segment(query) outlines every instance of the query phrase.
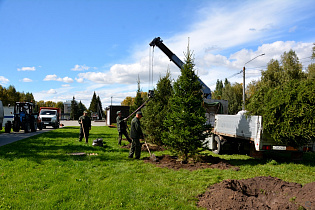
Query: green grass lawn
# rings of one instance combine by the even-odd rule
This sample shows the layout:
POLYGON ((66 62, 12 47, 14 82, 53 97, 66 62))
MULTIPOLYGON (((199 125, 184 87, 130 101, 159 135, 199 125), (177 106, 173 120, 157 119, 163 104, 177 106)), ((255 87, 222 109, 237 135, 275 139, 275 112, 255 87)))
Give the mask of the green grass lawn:
MULTIPOLYGON (((117 129, 105 127, 92 127, 89 145, 78 141, 79 127, 66 127, 35 136, 24 140, 0 147, 0 208, 7 209, 132 209, 195 209, 198 195, 203 193, 208 186, 226 179, 244 179, 259 176, 270 176, 277 177, 286 181, 304 184, 315 181, 315 171, 314 154, 307 153, 303 161, 295 162, 278 162, 272 159, 262 160, 256 160, 243 155, 225 155, 220 157, 228 160, 232 164, 239 167, 240 171, 230 170, 208 169, 194 171, 182 170, 176 171, 164 168, 159 168, 151 164, 138 160, 128 159, 128 150, 120 148, 117 144, 117 129), (92 140, 102 137, 106 144, 104 148, 92 146, 92 140), (95 153, 99 154, 92 156, 72 156, 68 154, 73 152, 95 153)), ((168 150, 161 152, 153 152, 157 155, 169 154, 168 150)), ((149 156, 148 152, 143 152, 142 157, 149 156)))

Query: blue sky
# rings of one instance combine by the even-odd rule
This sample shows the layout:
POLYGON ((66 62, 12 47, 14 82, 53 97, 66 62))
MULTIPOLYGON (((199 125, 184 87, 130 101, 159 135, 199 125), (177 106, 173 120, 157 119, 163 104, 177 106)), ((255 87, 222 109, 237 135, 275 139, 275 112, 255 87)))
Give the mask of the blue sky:
POLYGON ((311 63, 311 51, 315 38, 315 1, 268 0, 264 1, 192 0, 56 0, 0 0, 0 84, 5 87, 13 84, 18 91, 32 92, 36 100, 67 101, 74 96, 88 107, 94 91, 100 96, 104 107, 110 105, 112 96, 112 105, 118 105, 127 96, 134 96, 137 89, 137 79, 139 75, 142 90, 146 91, 154 86, 159 78, 169 69, 174 80, 179 76, 180 70, 157 48, 152 51, 148 44, 156 37, 161 37, 166 45, 183 61, 188 44, 194 54, 197 74, 213 90, 217 79, 223 80, 227 77, 232 82, 243 83, 241 74, 231 77, 242 70, 244 63, 265 52, 265 56, 261 56, 246 65, 246 83, 259 78, 261 70, 266 69, 267 63, 272 59, 279 59, 283 52, 293 49, 297 54, 304 67, 311 63), (153 65, 153 82, 149 80, 149 70, 153 65))

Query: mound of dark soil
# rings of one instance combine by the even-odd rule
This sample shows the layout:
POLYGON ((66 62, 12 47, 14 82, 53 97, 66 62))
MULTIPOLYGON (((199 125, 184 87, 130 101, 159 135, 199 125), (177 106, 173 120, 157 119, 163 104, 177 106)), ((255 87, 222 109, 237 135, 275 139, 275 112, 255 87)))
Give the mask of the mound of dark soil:
POLYGON ((220 183, 212 185, 204 194, 199 196, 198 206, 210 209, 304 209, 315 209, 315 182, 306 184, 305 186, 295 183, 290 183, 270 176, 268 177, 258 177, 242 180, 225 180, 220 183))
POLYGON ((165 167, 176 170, 182 169, 195 170, 208 168, 229 169, 239 170, 239 168, 234 166, 233 166, 226 161, 217 157, 209 156, 201 156, 199 157, 200 161, 192 161, 192 160, 187 163, 183 163, 175 156, 165 155, 161 155, 163 156, 158 156, 156 157, 157 161, 152 161, 149 157, 143 158, 144 161, 149 163, 156 164, 156 166, 164 168, 165 167))

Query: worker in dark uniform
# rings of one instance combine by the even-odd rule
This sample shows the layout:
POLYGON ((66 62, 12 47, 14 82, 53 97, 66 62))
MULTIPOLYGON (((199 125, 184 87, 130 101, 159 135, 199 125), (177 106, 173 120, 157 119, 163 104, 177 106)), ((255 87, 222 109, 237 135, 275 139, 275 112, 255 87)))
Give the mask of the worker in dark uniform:
POLYGON ((132 119, 131 124, 130 137, 131 135, 132 141, 132 142, 129 154, 129 158, 133 158, 134 152, 135 154, 135 159, 140 159, 141 152, 141 148, 140 139, 143 139, 143 133, 141 127, 140 120, 142 117, 142 113, 143 112, 139 111, 135 114, 137 115, 132 119))
POLYGON ((127 127, 123 117, 122 116, 121 111, 118 111, 117 114, 118 115, 116 119, 117 125, 117 129, 119 133, 118 142, 119 145, 121 145, 122 137, 123 134, 127 139, 129 143, 130 142, 131 143, 132 141, 129 136, 126 130, 127 127))
POLYGON ((83 136, 85 139, 85 143, 88 143, 89 131, 90 129, 91 131, 91 121, 89 117, 87 115, 87 111, 84 111, 83 114, 83 116, 80 116, 78 121, 80 125, 80 131, 79 140, 81 143, 83 136))

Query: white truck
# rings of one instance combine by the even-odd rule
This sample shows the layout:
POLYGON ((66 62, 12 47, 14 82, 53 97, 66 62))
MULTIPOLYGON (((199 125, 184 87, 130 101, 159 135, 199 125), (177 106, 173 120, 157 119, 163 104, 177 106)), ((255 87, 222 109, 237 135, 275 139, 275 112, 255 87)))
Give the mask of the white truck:
POLYGON ((14 116, 14 107, 7 106, 3 106, 3 104, 1 100, 0 101, 0 129, 1 131, 4 126, 5 128, 5 132, 7 132, 8 127, 8 123, 13 122, 14 116))
POLYGON ((10 106, 5 106, 3 107, 4 113, 4 115, 3 124, 5 128, 5 132, 8 133, 10 132, 11 128, 11 126, 9 125, 13 124, 14 116, 14 107, 13 107, 9 105, 10 106))
POLYGON ((60 125, 61 111, 59 108, 51 107, 40 107, 39 117, 40 119, 42 128, 46 128, 46 126, 51 126, 56 129, 57 127, 58 129, 60 125))
POLYGON ((245 111, 241 111, 236 115, 231 115, 219 114, 215 115, 215 119, 212 134, 206 140, 206 147, 214 152, 214 153, 219 154, 224 150, 232 151, 236 152, 249 151, 251 156, 256 157, 262 157, 262 151, 269 151, 273 150, 284 151, 314 151, 314 143, 305 146, 297 149, 289 146, 278 144, 273 140, 263 133, 262 116, 256 116, 246 115, 245 111))

